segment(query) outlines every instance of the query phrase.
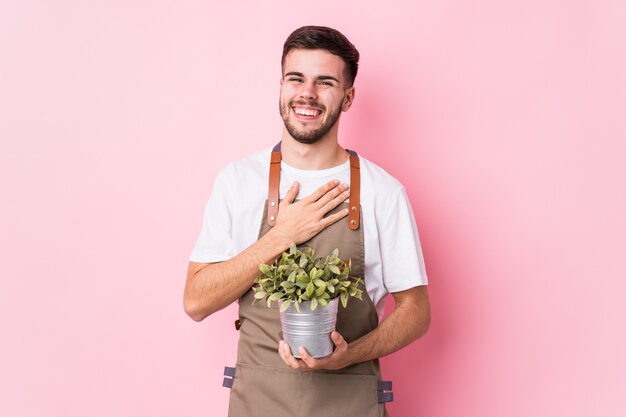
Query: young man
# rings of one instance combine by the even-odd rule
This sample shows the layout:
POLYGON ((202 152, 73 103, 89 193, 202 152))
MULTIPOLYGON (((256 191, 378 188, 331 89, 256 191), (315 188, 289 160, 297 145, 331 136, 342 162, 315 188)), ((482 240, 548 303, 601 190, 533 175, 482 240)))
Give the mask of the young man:
POLYGON ((355 97, 354 81, 357 73, 359 53, 341 33, 331 28, 308 26, 296 30, 286 40, 283 51, 279 107, 284 124, 282 139, 278 145, 231 164, 219 173, 206 208, 203 227, 191 257, 184 296, 185 311, 197 322, 239 299, 240 335, 237 365, 232 383, 229 417, 386 416, 384 402, 390 400, 389 387, 381 378, 378 358, 396 351, 423 335, 430 324, 430 307, 426 288, 427 280, 413 215, 402 185, 379 167, 338 145, 338 129, 341 113, 349 110, 355 97), (352 260, 352 274, 365 280, 363 301, 351 301, 346 309, 339 308, 337 328, 330 336, 336 347, 330 356, 316 360, 300 347, 301 359, 295 359, 287 344, 280 340, 280 322, 277 308, 268 309, 263 303, 252 305, 252 287, 261 263, 271 263, 293 243, 314 248, 317 256, 324 256, 337 247, 342 258, 352 260), (394 311, 379 324, 384 308, 383 300, 390 292, 397 303, 394 311))

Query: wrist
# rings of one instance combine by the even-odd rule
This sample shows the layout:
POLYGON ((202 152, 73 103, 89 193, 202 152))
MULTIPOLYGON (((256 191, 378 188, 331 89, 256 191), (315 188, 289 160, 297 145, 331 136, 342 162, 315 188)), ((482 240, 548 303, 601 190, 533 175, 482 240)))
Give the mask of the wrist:
POLYGON ((343 355, 343 359, 339 369, 342 369, 353 365, 357 363, 355 359, 354 352, 351 348, 350 344, 347 344, 345 354, 343 355))
POLYGON ((275 226, 267 232, 261 239, 267 241, 269 246, 275 249, 277 256, 281 254, 289 249, 292 243, 294 243, 293 239, 281 230, 279 226, 275 226))
POLYGON ((346 362, 345 366, 351 366, 368 360, 367 355, 368 354, 364 354, 363 343, 358 339, 351 343, 347 344, 346 348, 345 357, 346 362))

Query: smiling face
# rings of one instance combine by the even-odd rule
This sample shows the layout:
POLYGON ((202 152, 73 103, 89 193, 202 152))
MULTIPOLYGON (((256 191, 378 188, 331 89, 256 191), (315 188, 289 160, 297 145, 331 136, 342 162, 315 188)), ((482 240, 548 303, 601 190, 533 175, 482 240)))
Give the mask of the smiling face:
POLYGON ((345 79, 345 64, 341 58, 325 50, 317 49, 292 49, 285 58, 283 66, 283 77, 281 81, 279 108, 287 131, 292 138, 301 143, 313 144, 325 137, 334 136, 336 139, 339 118, 342 111, 347 111, 351 105, 354 97, 354 87, 347 87, 345 79))

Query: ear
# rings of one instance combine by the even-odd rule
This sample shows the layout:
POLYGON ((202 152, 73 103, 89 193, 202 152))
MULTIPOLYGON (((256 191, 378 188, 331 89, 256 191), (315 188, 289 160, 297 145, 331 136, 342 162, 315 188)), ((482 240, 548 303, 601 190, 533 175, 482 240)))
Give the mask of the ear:
POLYGON ((345 112, 350 108, 354 100, 355 96, 355 87, 353 86, 346 90, 346 92, 342 105, 342 111, 345 112))

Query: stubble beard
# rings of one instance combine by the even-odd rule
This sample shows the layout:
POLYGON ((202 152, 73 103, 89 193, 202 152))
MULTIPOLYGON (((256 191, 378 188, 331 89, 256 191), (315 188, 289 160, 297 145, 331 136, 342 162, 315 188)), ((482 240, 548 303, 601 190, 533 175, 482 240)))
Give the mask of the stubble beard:
POLYGON ((341 113, 341 108, 339 107, 335 112, 330 114, 327 120, 318 128, 310 131, 302 131, 297 128, 295 124, 297 121, 293 122, 290 118, 290 109, 296 104, 301 104, 325 110, 325 108, 314 102, 300 103, 290 102, 286 108, 281 104, 279 98, 279 110, 285 126, 288 132, 297 142, 305 144, 314 144, 324 137, 333 127, 337 122, 341 113))

